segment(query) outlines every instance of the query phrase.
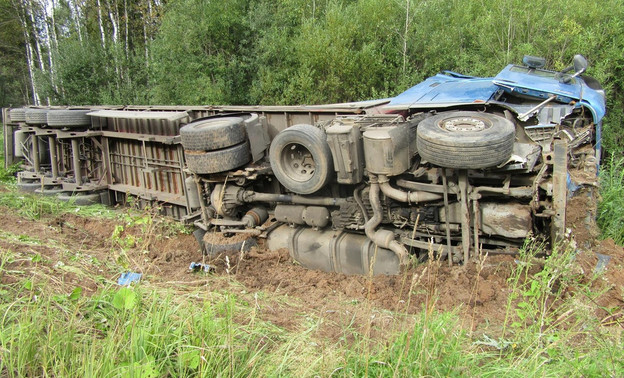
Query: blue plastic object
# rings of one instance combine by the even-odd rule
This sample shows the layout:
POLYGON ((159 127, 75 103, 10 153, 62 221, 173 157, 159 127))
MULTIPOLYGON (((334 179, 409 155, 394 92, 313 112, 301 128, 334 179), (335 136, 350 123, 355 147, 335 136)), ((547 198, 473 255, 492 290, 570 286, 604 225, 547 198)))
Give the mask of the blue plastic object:
POLYGON ((142 275, 141 273, 129 272, 125 273, 122 273, 118 280, 118 285, 122 286, 129 285, 133 282, 137 282, 141 279, 142 275))
POLYGON ((195 271, 202 270, 207 273, 211 273, 215 271, 215 267, 208 264, 199 263, 195 262, 191 262, 189 268, 190 271, 195 271))

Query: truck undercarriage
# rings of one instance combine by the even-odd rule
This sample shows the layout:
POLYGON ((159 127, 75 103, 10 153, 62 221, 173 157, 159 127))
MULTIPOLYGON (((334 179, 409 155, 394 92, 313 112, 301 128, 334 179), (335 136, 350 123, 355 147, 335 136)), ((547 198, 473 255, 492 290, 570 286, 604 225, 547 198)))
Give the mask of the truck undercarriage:
MULTIPOLYGON (((307 268, 357 274, 394 274, 411 259, 434 255, 452 264, 463 262, 480 253, 514 253, 531 235, 551 244, 570 236, 566 218, 567 201, 575 195, 592 195, 596 189, 600 155, 601 113, 581 99, 555 90, 548 92, 516 84, 502 76, 493 81, 447 73, 418 84, 425 89, 469 84, 487 94, 486 100, 440 102, 414 101, 425 97, 417 85, 407 97, 345 104, 289 107, 158 107, 22 108, 3 110, 6 162, 22 161, 17 187, 84 203, 101 202, 111 204, 135 198, 140 205, 158 204, 164 213, 195 224, 206 254, 214 250, 211 235, 217 232, 243 240, 247 237, 263 238, 268 249, 287 248, 293 258, 307 268)), ((511 75, 522 67, 510 66, 511 75)), ((574 75, 562 80, 582 80, 574 75)))

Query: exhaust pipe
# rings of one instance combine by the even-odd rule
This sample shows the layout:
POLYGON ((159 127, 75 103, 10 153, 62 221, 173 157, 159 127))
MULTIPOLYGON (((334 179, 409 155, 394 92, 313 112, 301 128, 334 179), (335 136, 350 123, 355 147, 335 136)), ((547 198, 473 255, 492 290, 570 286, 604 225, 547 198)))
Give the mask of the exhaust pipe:
POLYGON ((365 225, 365 235, 379 247, 389 249, 397 255, 401 264, 407 263, 408 257, 408 250, 401 244, 395 240, 393 232, 386 230, 376 230, 382 219, 382 208, 379 196, 380 186, 375 175, 370 175, 371 183, 369 198, 373 212, 373 216, 365 225))

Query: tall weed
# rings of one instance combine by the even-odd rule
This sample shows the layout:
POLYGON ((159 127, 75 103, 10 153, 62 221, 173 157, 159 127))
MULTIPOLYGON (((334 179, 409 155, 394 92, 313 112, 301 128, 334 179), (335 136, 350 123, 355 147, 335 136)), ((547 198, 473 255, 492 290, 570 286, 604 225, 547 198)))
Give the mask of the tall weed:
POLYGON ((381 346, 367 361, 361 354, 355 353, 349 358, 346 365, 339 373, 343 376, 361 376, 366 374, 372 376, 396 376, 400 377, 415 376, 447 376, 467 374, 475 361, 476 356, 467 352, 470 348, 470 340, 459 325, 456 313, 440 313, 436 311, 430 312, 424 309, 420 315, 416 316, 414 326, 409 330, 403 331, 395 336, 387 347, 381 346))
POLYGON ((624 158, 617 158, 613 154, 603 167, 600 175, 601 193, 602 199, 598 206, 598 214, 597 219, 601 232, 602 238, 612 238, 618 245, 624 245, 624 158))

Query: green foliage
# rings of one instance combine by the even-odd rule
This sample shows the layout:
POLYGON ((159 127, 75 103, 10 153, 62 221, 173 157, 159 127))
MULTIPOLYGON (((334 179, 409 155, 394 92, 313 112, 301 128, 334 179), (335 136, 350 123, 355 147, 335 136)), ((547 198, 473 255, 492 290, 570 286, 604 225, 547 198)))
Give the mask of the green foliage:
MULTIPOLYGON (((16 174, 19 170, 19 163, 15 163, 7 168, 5 168, 4 141, 4 137, 3 133, 0 133, 0 183, 5 184, 12 184, 16 182, 16 174)), ((0 130, 5 126, 0 123, 0 130)))
MULTIPOLYGON (((19 166, 19 162, 7 168, 1 167, 0 168, 0 183, 7 184, 12 184, 16 182, 16 173, 20 170, 19 166)), ((0 162, 4 163, 3 162, 4 159, 0 159, 0 162)))
POLYGON ((247 11, 247 1, 210 2, 197 0, 180 0, 171 2, 167 5, 158 36, 152 47, 153 58, 152 69, 152 102, 172 104, 206 104, 249 103, 247 92, 252 68, 251 63, 254 58, 249 52, 252 44, 247 11))
POLYGON ((520 257, 518 261, 518 266, 510 280, 512 291, 509 297, 510 305, 515 303, 515 316, 517 320, 512 322, 511 328, 531 328, 537 335, 546 335, 553 327, 557 318, 565 309, 562 303, 565 302, 564 294, 572 282, 578 284, 573 273, 574 253, 572 248, 561 250, 561 246, 553 247, 550 255, 539 272, 531 275, 530 271, 536 264, 535 255, 542 252, 544 248, 529 241, 520 252, 520 257))
POLYGON ((136 306, 137 298, 135 293, 132 289, 124 287, 124 288, 119 289, 112 299, 112 304, 116 309, 121 310, 132 310, 136 306))
POLYGON ((621 215, 624 214, 624 158, 617 158, 612 155, 610 159, 602 168, 600 175, 601 193, 602 199, 598 207, 597 221, 602 233, 602 238, 612 238, 618 245, 624 245, 624 217, 621 215))
POLYGON ((0 0, 0 104, 0 108, 19 105, 27 102, 29 95, 29 89, 28 72, 24 57, 23 34, 12 0, 0 0))
POLYGON ((56 83, 50 82, 49 77, 40 72, 38 76, 42 85, 42 95, 51 97, 55 103, 67 105, 113 104, 145 103, 148 101, 145 90, 146 82, 146 68, 139 51, 132 51, 127 57, 120 46, 110 45, 104 50, 98 40, 81 41, 74 39, 65 39, 59 42, 58 50, 54 53, 57 64, 56 73, 56 83))
POLYGON ((264 28, 257 46, 259 73, 253 84, 252 93, 258 103, 321 103, 351 101, 386 95, 396 74, 393 70, 397 54, 394 47, 398 34, 387 28, 397 20, 393 1, 371 1, 355 3, 330 1, 321 9, 316 9, 311 13, 298 11, 301 4, 284 1, 282 5, 273 5, 261 3, 257 9, 270 8, 271 12, 265 25, 255 25, 264 28))
MULTIPOLYGON (((300 104, 354 101, 393 96, 443 69, 484 76, 494 75, 506 64, 520 61, 525 54, 544 56, 550 69, 561 69, 569 65, 573 54, 583 53, 590 62, 589 73, 605 86, 610 111, 604 121, 604 145, 609 152, 624 151, 624 140, 618 128, 624 120, 624 55, 624 4, 618 0, 607 0, 597 3, 575 0, 548 2, 533 0, 486 0, 464 3, 452 0, 418 2, 413 0, 330 0, 326 1, 286 0, 223 1, 175 0, 164 2, 142 0, 134 2, 101 2, 100 10, 96 1, 79 2, 57 1, 54 10, 58 43, 40 43, 43 55, 34 57, 38 67, 43 61, 43 70, 37 69, 35 80, 42 97, 60 104, 300 104)), ((7 89, 5 103, 28 97, 27 66, 19 61, 25 52, 24 34, 18 17, 24 5, 11 12, 17 2, 0 0, 0 16, 4 17, 0 51, 0 87, 7 89)), ((39 19, 38 29, 46 22, 52 27, 50 15, 28 2, 39 19)), ((34 38, 35 26, 29 25, 30 36, 34 38)))

